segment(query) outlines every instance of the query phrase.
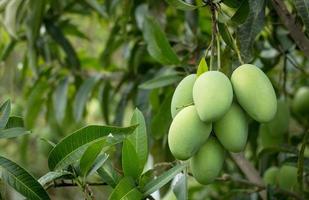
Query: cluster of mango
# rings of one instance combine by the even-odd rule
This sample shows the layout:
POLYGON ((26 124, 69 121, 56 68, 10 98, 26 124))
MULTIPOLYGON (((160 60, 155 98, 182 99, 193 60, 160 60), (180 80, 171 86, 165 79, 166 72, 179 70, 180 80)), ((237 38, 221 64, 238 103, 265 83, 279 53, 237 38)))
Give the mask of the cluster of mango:
POLYGON ((225 75, 218 71, 209 71, 202 74, 198 77, 194 74, 185 77, 178 85, 174 93, 171 104, 171 111, 173 119, 169 130, 168 139, 169 148, 176 159, 182 160, 186 160, 190 159, 190 170, 197 181, 202 184, 208 184, 214 181, 221 171, 224 161, 225 153, 225 149, 231 152, 239 152, 243 151, 247 142, 248 132, 248 116, 261 123, 265 123, 271 121, 275 116, 277 109, 277 101, 274 89, 269 79, 257 66, 246 64, 238 67, 232 74, 231 80, 225 75), (215 136, 210 136, 212 129, 215 136), (233 98, 233 93, 237 97, 233 98))

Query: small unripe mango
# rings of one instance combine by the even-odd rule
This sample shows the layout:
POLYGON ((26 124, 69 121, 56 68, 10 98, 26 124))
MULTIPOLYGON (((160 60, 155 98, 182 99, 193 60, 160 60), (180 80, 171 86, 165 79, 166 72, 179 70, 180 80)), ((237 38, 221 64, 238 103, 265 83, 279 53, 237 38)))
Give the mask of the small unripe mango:
POLYGON ((276 95, 273 87, 270 81, 263 71, 257 67, 249 64, 245 64, 240 66, 232 73, 231 80, 235 94, 239 103, 246 112, 255 120, 262 123, 267 122, 273 119, 276 113, 277 108, 277 104, 276 95))
POLYGON ((292 110, 295 114, 300 115, 305 115, 309 116, 309 88, 308 86, 304 86, 300 88, 299 88, 296 93, 292 102, 292 110))
POLYGON ((233 92, 231 84, 228 78, 222 73, 218 71, 210 71, 204 73, 198 77, 193 87, 193 99, 199 116, 202 121, 209 122, 213 122, 217 120, 223 116, 227 112, 231 105, 233 98, 233 92))
POLYGON ((246 145, 248 133, 248 125, 245 113, 244 112, 236 103, 233 103, 228 112, 220 119, 216 122, 214 124, 214 131, 218 139, 225 149, 232 152, 239 152, 243 151, 246 145))
POLYGON ((261 124, 259 128, 259 133, 258 140, 259 138, 259 143, 263 148, 274 147, 281 145, 283 142, 283 137, 280 136, 276 137, 275 137, 270 134, 268 129, 266 125, 265 124, 261 124))
POLYGON ((206 123, 200 120, 198 116, 196 111, 195 106, 188 106, 181 110, 175 117, 171 124, 169 131, 168 138, 168 142, 170 150, 174 157, 180 160, 186 160, 193 156, 209 137, 212 127, 211 123, 206 123))
POLYGON ((192 92, 194 83, 196 79, 196 75, 194 74, 192 74, 187 76, 179 83, 174 92, 171 103, 171 114, 173 119, 179 111, 185 106, 193 103, 193 99, 192 92))
POLYGON ((264 172, 263 179, 264 183, 268 185, 276 185, 277 183, 278 176, 279 170, 279 168, 274 166, 269 168, 264 172))
POLYGON ((291 166, 285 165, 281 167, 278 174, 278 183, 279 187, 284 189, 291 190, 296 189, 298 185, 297 178, 297 168, 293 166, 291 166))
POLYGON ((206 142, 195 155, 191 158, 190 163, 191 170, 193 175, 198 182, 205 185, 210 183, 214 181, 217 176, 218 176, 223 166, 225 154, 225 152, 222 146, 215 138, 211 137, 206 142))

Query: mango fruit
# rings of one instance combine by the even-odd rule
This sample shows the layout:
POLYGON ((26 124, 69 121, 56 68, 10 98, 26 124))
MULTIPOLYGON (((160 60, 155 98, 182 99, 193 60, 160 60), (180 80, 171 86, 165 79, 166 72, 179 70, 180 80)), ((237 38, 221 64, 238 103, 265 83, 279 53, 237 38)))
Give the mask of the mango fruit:
POLYGON ((279 168, 277 167, 273 166, 269 168, 264 172, 263 176, 263 180, 266 185, 276 185, 277 183, 278 176, 279 170, 279 168))
POLYGON ((248 123, 247 121, 245 112, 235 103, 234 102, 226 114, 220 119, 216 122, 214 124, 214 131, 218 139, 225 149, 232 152, 239 152, 243 151, 246 145, 248 134, 248 123))
POLYGON ((263 71, 257 67, 253 65, 249 64, 245 64, 240 66, 235 70, 233 72, 231 78, 232 85, 237 99, 242 108, 255 120, 262 123, 268 122, 273 119, 276 113, 277 108, 277 104, 276 95, 273 87, 270 81, 263 71))
POLYGON ((294 113, 301 116, 305 116, 305 115, 309 116, 309 87, 307 86, 302 86, 304 87, 300 87, 296 92, 294 98, 292 102, 292 109, 293 113, 294 113))
POLYGON ((168 142, 170 150, 174 157, 180 160, 186 160, 193 156, 198 150, 205 142, 208 138, 212 129, 212 125, 210 123, 206 123, 200 120, 196 111, 195 106, 188 106, 183 109, 176 115, 171 124, 169 131, 168 138, 168 142))
POLYGON ((190 165, 192 173, 195 178, 199 183, 204 184, 208 184, 212 183, 219 174, 223 166, 225 155, 225 151, 220 143, 213 137, 210 137, 206 142, 200 149, 190 160, 190 165))
POLYGON ((209 122, 213 122, 217 120, 223 116, 227 112, 231 105, 233 98, 233 92, 231 84, 228 78, 222 72, 216 71, 208 71, 199 76, 195 82, 193 88, 193 99, 199 116, 202 121, 209 122))
POLYGON ((196 79, 196 75, 194 74, 192 74, 187 76, 179 83, 174 92, 171 103, 171 114, 173 119, 181 109, 185 106, 193 103, 193 99, 192 92, 194 83, 196 79))
POLYGON ((279 187, 284 189, 291 190, 295 189, 298 187, 297 176, 297 168, 293 166, 285 165, 283 165, 280 169, 278 173, 278 183, 279 187))

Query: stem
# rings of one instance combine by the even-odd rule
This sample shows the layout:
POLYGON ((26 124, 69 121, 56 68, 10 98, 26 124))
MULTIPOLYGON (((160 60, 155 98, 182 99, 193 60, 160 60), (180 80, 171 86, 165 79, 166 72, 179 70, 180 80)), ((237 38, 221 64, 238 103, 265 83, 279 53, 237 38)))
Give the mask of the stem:
POLYGON ((220 43, 219 32, 216 37, 217 41, 217 70, 220 71, 221 67, 221 62, 220 47, 220 43))
POLYGON ((284 56, 283 71, 283 89, 284 97, 286 100, 287 96, 287 90, 286 86, 287 78, 287 58, 285 54, 284 56))
POLYGON ((307 130, 305 130, 305 131, 302 143, 301 148, 299 152, 297 166, 298 170, 297 168, 297 176, 298 182, 300 186, 300 189, 303 190, 303 173, 304 169, 303 171, 304 163, 304 154, 306 146, 309 136, 309 131, 307 130))
POLYGON ((211 48, 211 52, 210 65, 210 69, 211 71, 214 70, 213 65, 214 51, 215 51, 214 47, 215 43, 214 45, 216 34, 216 13, 215 4, 211 3, 210 4, 210 8, 212 15, 211 14, 212 24, 212 33, 211 48))

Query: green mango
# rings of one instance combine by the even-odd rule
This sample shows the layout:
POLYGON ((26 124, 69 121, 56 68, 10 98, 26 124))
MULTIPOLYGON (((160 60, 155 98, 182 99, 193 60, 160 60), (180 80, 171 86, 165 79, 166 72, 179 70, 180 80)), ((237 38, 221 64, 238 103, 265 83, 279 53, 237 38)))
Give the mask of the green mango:
POLYGON ((269 133, 270 134, 274 137, 278 137, 283 135, 288 132, 289 127, 289 123, 290 115, 289 106, 287 102, 281 99, 277 101, 277 111, 275 116, 270 122, 266 123, 267 128, 269 133))
POLYGON ((278 173, 278 183, 279 187, 284 189, 291 190, 295 189, 298 187, 297 176, 297 168, 293 166, 285 165, 283 165, 280 169, 278 173))
POLYGON ((170 127, 168 137, 168 142, 170 150, 176 159, 182 160, 186 160, 193 156, 205 142, 208 138, 212 129, 212 125, 210 123, 206 123, 200 120, 198 116, 196 111, 195 106, 188 106, 181 110, 176 116, 173 120, 170 127))
POLYGON ((208 71, 199 76, 194 84, 193 89, 193 99, 199 116, 202 121, 209 122, 213 122, 217 120, 223 116, 229 109, 231 105, 233 98, 233 92, 231 84, 228 78, 222 72, 216 71, 208 71))
POLYGON ((268 185, 276 185, 277 183, 278 176, 279 170, 279 168, 274 166, 273 166, 269 168, 264 172, 263 179, 264 183, 268 185))
POLYGON ((196 79, 196 75, 194 74, 192 74, 187 76, 179 83, 174 92, 171 103, 171 114, 173 119, 177 114, 183 107, 193 103, 193 99, 192 92, 194 83, 196 79))
POLYGON ((220 143, 213 137, 210 137, 206 142, 200 149, 190 160, 190 165, 192 173, 195 178, 199 183, 204 184, 208 184, 212 183, 219 174, 223 166, 225 155, 225 151, 220 143))
POLYGON ((284 138, 280 136, 279 137, 275 137, 270 134, 268 129, 266 125, 265 124, 261 124, 259 128, 259 134, 258 139, 259 143, 262 148, 276 147, 281 145, 282 143, 283 145, 283 140, 284 138))
POLYGON ((308 117, 309 113, 309 88, 308 86, 304 86, 300 88, 299 88, 296 93, 295 92, 294 98, 292 102, 292 111, 297 115, 305 116, 306 114, 308 117))
POLYGON ((233 103, 228 112, 220 119, 216 122, 214 124, 214 131, 218 139, 225 149, 232 152, 239 152, 243 151, 246 145, 248 134, 248 123, 246 117, 246 115, 239 105, 235 104, 237 103, 233 103))
POLYGON ((235 94, 239 103, 246 112, 255 120, 259 122, 263 123, 271 121, 274 117, 276 113, 277 108, 277 104, 276 95, 273 87, 270 81, 263 71, 257 67, 253 65, 249 64, 245 64, 240 66, 232 73, 231 80, 235 94))

